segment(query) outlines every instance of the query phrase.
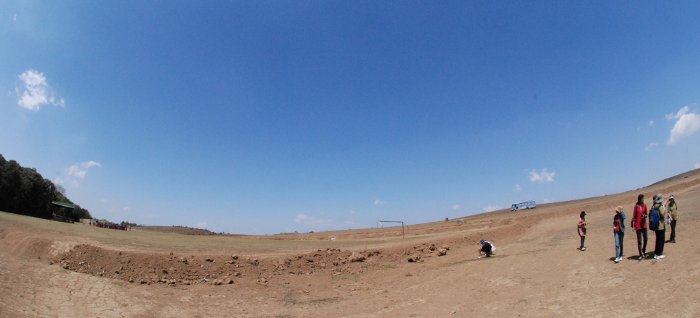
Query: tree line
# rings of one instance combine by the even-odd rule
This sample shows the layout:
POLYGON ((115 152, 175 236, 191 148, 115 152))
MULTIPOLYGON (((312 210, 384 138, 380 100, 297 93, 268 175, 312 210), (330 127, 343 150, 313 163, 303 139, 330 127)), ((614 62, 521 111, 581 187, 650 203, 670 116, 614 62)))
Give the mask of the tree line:
POLYGON ((7 161, 0 153, 0 211, 13 213, 48 219, 54 218, 54 214, 59 218, 77 221, 81 218, 92 218, 89 211, 75 204, 64 195, 65 191, 60 185, 56 185, 51 181, 45 178, 33 168, 29 168, 23 167, 13 160, 7 161), (72 210, 58 207, 51 203, 56 201, 73 204, 76 207, 72 210))

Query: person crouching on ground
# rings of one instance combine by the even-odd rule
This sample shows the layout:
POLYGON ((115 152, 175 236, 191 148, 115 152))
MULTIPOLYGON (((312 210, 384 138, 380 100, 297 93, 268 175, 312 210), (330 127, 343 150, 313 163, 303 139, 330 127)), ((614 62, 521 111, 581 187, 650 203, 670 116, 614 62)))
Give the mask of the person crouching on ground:
POLYGON ((615 243, 616 252, 616 256, 614 262, 619 263, 623 258, 623 245, 625 226, 624 224, 625 216, 622 206, 618 206, 615 210, 615 214, 613 220, 613 227, 615 243))
POLYGON ((654 259, 659 260, 665 258, 664 254, 665 230, 665 220, 663 208, 663 201, 662 194, 659 194, 654 197, 654 203, 651 209, 648 220, 649 220, 649 229, 650 229, 655 231, 655 246, 654 259))
POLYGON ((646 248, 648 239, 647 230, 648 226, 647 219, 647 207, 644 201, 644 194, 638 194, 637 202, 634 208, 631 224, 634 229, 636 233, 639 255, 638 259, 641 260, 646 258, 646 248))
POLYGON ((578 248, 581 252, 586 250, 585 243, 586 233, 586 229, 587 223, 585 219, 586 213, 585 211, 581 211, 580 216, 578 223, 578 233, 580 237, 580 247, 578 248))
POLYGON ((495 250, 495 246, 490 242, 483 239, 479 242, 481 246, 479 250, 479 259, 483 256, 487 257, 491 257, 493 254, 494 256, 493 251, 495 250))

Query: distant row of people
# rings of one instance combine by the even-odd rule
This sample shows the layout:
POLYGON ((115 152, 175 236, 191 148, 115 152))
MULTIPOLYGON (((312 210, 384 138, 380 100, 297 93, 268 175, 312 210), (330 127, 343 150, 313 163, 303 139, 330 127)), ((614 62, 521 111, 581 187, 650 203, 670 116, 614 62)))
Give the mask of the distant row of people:
MULTIPOLYGON (((637 260, 642 260, 651 256, 646 254, 648 239, 648 230, 654 231, 655 235, 654 254, 653 259, 660 260, 665 258, 664 249, 664 243, 676 243, 676 225, 679 217, 678 206, 673 195, 670 195, 669 199, 665 205, 663 202, 663 194, 654 195, 651 208, 650 210, 644 202, 644 195, 639 193, 634 209, 630 225, 634 230, 637 238, 638 254, 637 260), (671 233, 668 241, 665 242, 666 224, 669 224, 671 228, 671 233)), ((619 205, 615 210, 612 225, 615 243, 615 255, 614 262, 618 263, 623 260, 624 253, 625 215, 623 208, 619 205)), ((580 245, 578 249, 581 251, 586 251, 585 243, 587 222, 586 219, 586 212, 582 211, 579 216, 579 219, 577 227, 580 238, 580 245)))

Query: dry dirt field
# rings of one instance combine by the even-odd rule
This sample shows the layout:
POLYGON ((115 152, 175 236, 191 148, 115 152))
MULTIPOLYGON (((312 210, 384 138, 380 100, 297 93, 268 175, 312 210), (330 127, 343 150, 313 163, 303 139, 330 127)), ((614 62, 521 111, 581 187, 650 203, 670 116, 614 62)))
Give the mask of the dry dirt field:
MULTIPOLYGON (((700 204, 700 169, 643 188, 619 194, 540 206, 536 209, 522 212, 501 211, 455 220, 408 226, 403 239, 400 227, 290 235, 256 236, 188 235, 135 230, 127 232, 96 228, 80 224, 66 224, 0 212, 0 317, 646 317, 700 317, 700 294, 695 286, 700 280, 700 232, 700 220, 697 209, 700 204), (653 193, 674 194, 680 207, 676 244, 665 244, 666 260, 638 260, 635 234, 628 228, 625 239, 625 260, 618 264, 613 263, 614 243, 611 226, 615 206, 622 205, 627 213, 627 225, 638 193, 646 193, 648 203, 653 193), (577 220, 580 210, 587 210, 589 224, 588 251, 578 252, 577 220), (477 259, 477 241, 482 238, 491 239, 497 247, 496 257, 477 259)), ((654 235, 650 234, 649 250, 653 250, 654 235)))

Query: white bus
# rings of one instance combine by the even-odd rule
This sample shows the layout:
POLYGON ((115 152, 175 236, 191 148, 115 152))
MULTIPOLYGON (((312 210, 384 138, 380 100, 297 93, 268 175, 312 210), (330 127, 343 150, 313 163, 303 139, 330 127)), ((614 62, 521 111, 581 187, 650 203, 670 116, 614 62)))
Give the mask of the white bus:
POLYGON ((536 205, 535 201, 523 201, 525 202, 516 203, 512 204, 511 209, 511 211, 517 211, 523 209, 531 209, 536 208, 536 205))

